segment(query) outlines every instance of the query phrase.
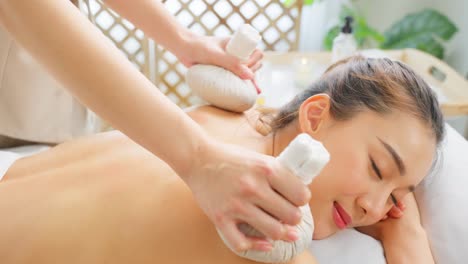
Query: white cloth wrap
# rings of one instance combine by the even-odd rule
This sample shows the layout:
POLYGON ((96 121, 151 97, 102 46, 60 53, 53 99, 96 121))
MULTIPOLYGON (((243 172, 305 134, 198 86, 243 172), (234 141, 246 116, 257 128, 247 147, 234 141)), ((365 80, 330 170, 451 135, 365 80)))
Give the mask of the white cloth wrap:
MULTIPOLYGON (((202 65, 198 64, 189 68, 186 75, 186 80, 187 84, 195 94, 207 102, 217 107, 227 110, 237 112, 242 112, 247 110, 255 104, 257 96, 256 90, 250 81, 243 80, 233 73, 220 67, 211 65, 202 65)), ((233 55, 243 60, 247 59, 255 49, 260 37, 257 31, 245 23, 233 36, 227 45, 226 50, 229 54, 233 55)))
POLYGON ((188 86, 192 89, 195 94, 212 105, 227 110, 237 112, 242 112, 247 110, 255 104, 257 95, 256 91, 251 82, 240 79, 236 75, 231 72, 219 67, 211 65, 200 65, 193 65, 187 72, 186 79, 188 86))
MULTIPOLYGON (((328 152, 322 144, 312 138, 307 134, 299 134, 277 158, 280 162, 295 174, 306 184, 310 184, 315 176, 317 176, 323 168, 328 162, 330 157, 328 152)), ((226 245, 234 252, 242 257, 259 262, 268 263, 278 263, 287 262, 300 253, 309 248, 311 242, 314 229, 314 223, 312 214, 309 205, 301 206, 302 218, 300 224, 296 226, 300 238, 294 242, 286 242, 281 240, 273 241, 273 249, 268 252, 249 250, 241 252, 237 252, 227 243, 222 234, 218 229, 218 233, 226 245)), ((249 225, 240 223, 239 228, 242 232, 250 237, 255 237, 264 238, 264 235, 249 225)))
POLYGON ((244 61, 248 59, 251 54, 255 49, 258 43, 261 39, 261 37, 257 31, 251 26, 247 24, 244 24, 236 31, 227 45, 226 48, 226 52, 237 57, 244 61))

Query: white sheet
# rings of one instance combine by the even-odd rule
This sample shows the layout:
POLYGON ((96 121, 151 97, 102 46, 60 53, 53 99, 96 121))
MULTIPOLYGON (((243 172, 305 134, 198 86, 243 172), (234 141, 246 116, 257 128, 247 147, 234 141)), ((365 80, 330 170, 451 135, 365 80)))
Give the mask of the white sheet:
POLYGON ((9 168, 21 155, 18 154, 13 152, 5 151, 0 151, 0 181, 6 173, 9 168))
POLYGON ((0 149, 0 181, 6 173, 7 171, 16 160, 22 157, 31 155, 45 150, 51 147, 44 145, 27 145, 29 146, 24 146, 12 148, 4 149, 0 149))
POLYGON ((324 240, 313 240, 309 251, 316 257, 318 263, 337 264, 367 264, 365 263, 374 264, 386 264, 383 248, 380 242, 353 229, 346 229, 324 240))

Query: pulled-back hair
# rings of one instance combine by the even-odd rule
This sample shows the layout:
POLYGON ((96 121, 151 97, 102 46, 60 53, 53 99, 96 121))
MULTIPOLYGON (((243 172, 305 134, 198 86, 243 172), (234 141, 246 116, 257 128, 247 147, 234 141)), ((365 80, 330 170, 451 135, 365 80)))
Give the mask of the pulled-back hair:
POLYGON ((314 95, 321 93, 328 94, 331 100, 330 111, 332 117, 336 120, 348 120, 360 112, 368 109, 380 114, 386 114, 398 110, 410 114, 429 126, 435 138, 436 143, 440 143, 444 136, 444 119, 435 94, 424 80, 405 64, 385 58, 379 59, 367 58, 356 56, 340 61, 329 67, 320 79, 316 81, 307 89, 298 94, 294 99, 282 107, 272 118, 269 125, 273 131, 283 128, 296 120, 300 106, 305 100, 314 95))

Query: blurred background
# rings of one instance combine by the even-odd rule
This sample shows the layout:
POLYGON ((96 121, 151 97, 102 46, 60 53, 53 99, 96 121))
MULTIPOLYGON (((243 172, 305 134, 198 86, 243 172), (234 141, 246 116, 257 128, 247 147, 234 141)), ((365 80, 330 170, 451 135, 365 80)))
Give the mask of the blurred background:
MULTIPOLYGON (((439 43, 442 53, 438 48, 430 47, 433 43, 424 41, 424 37, 416 35, 422 30, 429 34, 435 34, 430 31, 431 27, 430 22, 434 17, 421 18, 420 28, 409 29, 408 33, 412 31, 416 34, 407 36, 407 42, 395 48, 413 47, 421 49, 439 57, 445 61, 463 77, 468 79, 468 17, 466 13, 468 9, 468 0, 449 0, 445 1, 429 0, 414 0, 410 1, 400 0, 389 1, 361 0, 348 1, 332 0, 316 0, 303 7, 302 32, 299 49, 307 51, 316 51, 328 48, 324 40, 332 27, 336 26, 339 22, 339 18, 343 17, 343 13, 349 13, 345 8, 350 7, 356 11, 362 20, 369 28, 369 32, 364 32, 364 36, 375 42, 369 46, 376 47, 375 38, 384 37, 376 42, 385 43, 386 33, 398 22, 402 22, 409 14, 417 14, 429 10, 437 12, 446 17, 449 23, 439 22, 440 31, 449 30, 451 22, 457 28, 447 41, 436 37, 433 41, 439 43), (379 36, 374 36, 372 30, 377 31, 379 36)), ((465 129, 467 120, 464 116, 448 118, 448 122, 461 133, 466 133, 465 129)), ((403 34, 400 38, 406 38, 403 34)))
MULTIPOLYGON (((224 36, 232 34, 242 23, 249 23, 261 33, 263 40, 260 47, 266 51, 286 52, 318 53, 331 50, 334 37, 338 35, 345 16, 354 16, 353 33, 360 50, 369 49, 400 50, 411 48, 423 51, 447 63, 462 78, 468 78, 468 52, 464 44, 468 43, 468 17, 464 14, 468 9, 468 1, 464 0, 438 1, 434 0, 392 1, 358 0, 282 0, 274 1, 260 0, 256 1, 238 0, 230 1, 218 0, 165 0, 165 6, 184 25, 201 34, 224 36)), ((104 6, 101 1, 91 0, 80 4, 81 10, 107 35, 114 41, 136 66, 176 103, 182 107, 187 107, 198 102, 184 82, 185 67, 178 62, 174 56, 146 38, 142 32, 104 6)), ((268 96, 268 89, 273 83, 282 87, 285 99, 291 97, 298 89, 285 91, 284 86, 294 85, 287 76, 280 77, 277 73, 288 69, 273 70, 266 62, 258 77, 268 96), (269 70, 269 75, 261 74, 269 70)), ((461 133, 466 135, 467 122, 465 113, 447 116, 448 122, 461 133)), ((314 65, 314 72, 322 72, 327 65, 318 66, 314 65)), ((456 89, 468 90, 465 83, 461 83, 456 89)), ((297 70, 297 64, 294 60, 289 70, 297 70)), ((307 61, 303 63, 314 63, 307 61)))

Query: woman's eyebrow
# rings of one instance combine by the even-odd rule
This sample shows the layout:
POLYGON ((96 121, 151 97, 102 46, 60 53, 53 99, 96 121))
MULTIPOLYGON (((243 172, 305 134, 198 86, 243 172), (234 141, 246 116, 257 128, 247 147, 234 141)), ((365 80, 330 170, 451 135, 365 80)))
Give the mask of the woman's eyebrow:
POLYGON ((381 139, 377 137, 378 140, 382 143, 385 148, 391 155, 398 168, 400 175, 404 175, 406 172, 406 168, 400 156, 395 150, 394 148, 387 143, 381 139))

